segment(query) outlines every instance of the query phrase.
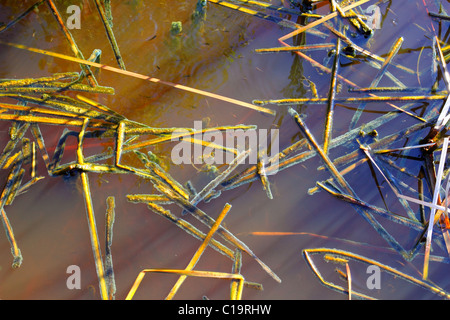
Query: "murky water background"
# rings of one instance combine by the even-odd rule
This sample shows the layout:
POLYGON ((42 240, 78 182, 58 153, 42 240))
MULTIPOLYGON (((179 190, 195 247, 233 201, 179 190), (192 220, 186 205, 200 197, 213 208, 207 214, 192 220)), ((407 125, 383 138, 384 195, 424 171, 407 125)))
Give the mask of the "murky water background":
MULTIPOLYGON (((296 55, 288 53, 256 54, 254 49, 279 46, 277 39, 291 31, 276 24, 208 3, 206 22, 195 26, 190 18, 197 1, 131 1, 113 1, 114 30, 127 70, 220 94, 244 101, 313 96, 304 78, 315 82, 321 97, 328 94, 329 76, 296 55), (169 36, 171 21, 182 21, 183 34, 175 39, 169 36)), ((348 298, 322 286, 302 258, 302 249, 320 247, 339 248, 377 260, 420 279, 422 264, 420 257, 409 263, 387 247, 387 243, 349 205, 322 192, 308 196, 307 190, 330 175, 317 169, 322 163, 316 157, 270 176, 274 200, 267 198, 259 181, 223 193, 219 198, 198 206, 215 218, 227 202, 233 206, 223 224, 252 249, 283 281, 278 283, 268 276, 254 260, 244 254, 242 272, 246 280, 262 283, 264 291, 244 289, 243 299, 344 299, 348 298), (296 233, 292 235, 257 236, 249 233, 258 231, 296 233)), ((45 178, 6 208, 24 259, 20 269, 11 269, 12 256, 4 231, 0 232, 0 299, 100 299, 80 182, 77 178, 48 177, 41 160, 38 169, 45 178), (69 290, 66 286, 68 265, 80 265, 82 277, 80 290, 69 290)), ((166 220, 147 209, 146 205, 127 202, 125 195, 133 193, 151 193, 151 184, 135 177, 89 174, 100 239, 104 239, 104 217, 107 196, 116 196, 116 214, 112 250, 118 299, 125 298, 138 273, 145 268, 185 269, 200 243, 166 220)), ((157 127, 193 127, 195 120, 202 120, 210 126, 244 124, 254 124, 263 129, 279 128, 279 146, 284 148, 301 138, 297 127, 284 106, 272 106, 278 112, 275 117, 209 98, 101 70, 97 78, 101 85, 115 87, 115 96, 91 95, 94 99, 133 120, 157 127)), ((428 69, 431 59, 431 21, 425 12, 422 1, 384 1, 379 4, 383 16, 382 27, 363 45, 384 58, 398 37, 403 36, 405 41, 395 61, 416 71, 428 69)), ((70 55, 71 51, 48 7, 43 5, 1 35, 0 39, 70 55)), ((3 46, 0 52, 0 78, 25 78, 42 76, 57 72, 78 71, 79 65, 3 46)), ((85 57, 98 47, 103 51, 101 63, 117 66, 93 1, 55 1, 61 13, 66 17, 65 8, 72 3, 82 7, 81 29, 71 31, 85 57)), ((181 299, 225 299, 229 297, 229 282, 189 277, 175 297, 181 299)), ((368 293, 381 299, 433 299, 438 297, 409 283, 383 275, 381 289, 368 293)), ((367 163, 345 177, 365 201, 383 207, 383 201, 367 163)), ((211 178, 189 165, 173 166, 170 162, 171 143, 151 150, 162 155, 172 175, 180 181, 191 180, 199 191, 211 178)), ((147 275, 136 294, 135 299, 163 299, 177 278, 171 275, 147 275)), ((321 142, 326 105, 302 105, 294 108, 304 114, 308 127, 321 142)), ((339 73, 364 87, 369 85, 377 71, 364 63, 343 65, 339 73)), ((231 272, 231 261, 208 247, 195 269, 231 272)), ((0 5, 0 22, 6 23, 32 5, 35 1, 2 1, 0 5)), ((335 115, 333 137, 345 133, 354 110, 338 106, 335 115)), ((416 233, 383 220, 383 224, 407 249, 414 243, 416 233)), ((432 263, 430 279, 443 288, 449 290, 448 264, 432 263)), ((430 74, 426 72, 419 77, 390 69, 405 85, 429 87, 430 74)), ((411 117, 401 116, 378 133, 382 136, 416 123, 411 117)), ((63 129, 42 126, 47 148, 52 149, 63 129)), ((385 184, 381 183, 382 191, 388 206, 394 211, 401 208, 385 184)), ((355 287, 364 289, 367 275, 363 269, 352 272, 355 287)), ((333 35, 323 39, 308 34, 303 40, 306 44, 335 42, 333 35)), ((7 142, 8 123, 0 123, 2 145, 7 142)), ((390 111, 385 105, 368 104, 367 109, 380 112, 390 111)), ((374 112, 365 112, 358 125, 381 115, 374 112)), ((312 57, 322 64, 328 52, 313 52, 312 57)), ((350 150, 337 148, 330 153, 332 160, 350 150)), ((335 266, 322 264, 322 271, 332 277, 335 266)), ((74 158, 74 140, 66 155, 68 159, 74 158)), ((449 25, 443 22, 439 31, 445 36, 449 25)), ((393 85, 385 76, 379 86, 393 85)), ((437 12, 438 1, 426 1, 437 12)), ((180 208, 172 207, 174 215, 180 213, 180 208)), ((345 84, 340 95, 348 95, 345 84)), ((325 5, 318 13, 328 13, 325 5)), ((442 0, 442 5, 448 10, 448 3, 442 0)), ((283 16, 296 22, 297 17, 283 16)), ((87 142, 85 152, 92 152, 87 142)))

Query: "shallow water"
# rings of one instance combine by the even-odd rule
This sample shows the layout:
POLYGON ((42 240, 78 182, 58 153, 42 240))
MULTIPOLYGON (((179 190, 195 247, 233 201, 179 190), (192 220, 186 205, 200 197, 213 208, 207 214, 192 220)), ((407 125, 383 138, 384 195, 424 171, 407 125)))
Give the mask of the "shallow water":
MULTIPOLYGON (((279 46, 278 38, 293 30, 210 3, 205 21, 196 26, 190 18, 197 1, 113 1, 114 30, 127 70, 249 102, 255 100, 313 97, 307 79, 314 82, 321 97, 327 97, 330 76, 296 55, 288 53, 255 54, 254 49, 279 46), (183 29, 181 36, 171 37, 169 31, 172 21, 182 21, 183 29)), ((268 199, 259 180, 226 192, 209 203, 201 203, 198 207, 215 218, 227 202, 233 207, 223 223, 283 280, 278 284, 249 256, 244 255, 241 272, 246 280, 261 283, 265 290, 244 289, 243 299, 344 299, 348 297, 321 286, 302 256, 302 249, 324 247, 346 250, 379 261, 419 279, 422 268, 422 255, 408 263, 390 248, 386 242, 351 206, 323 192, 308 195, 308 189, 330 176, 328 172, 316 169, 323 164, 317 156, 269 177, 275 199, 268 199), (250 234, 261 231, 287 233, 268 236, 250 234)), ((13 270, 9 244, 3 232, 0 238, 0 299, 100 299, 87 224, 81 183, 78 178, 49 177, 41 160, 38 169, 46 177, 6 208, 24 259, 22 267, 13 270), (68 290, 66 268, 77 264, 81 270, 81 290, 68 290)), ((100 239, 104 238, 104 217, 107 196, 116 196, 116 214, 112 251, 118 299, 124 299, 139 272, 145 268, 185 269, 200 243, 143 205, 127 202, 125 195, 135 193, 152 193, 151 183, 133 177, 89 174, 100 239)), ((202 120, 210 126, 254 124, 260 129, 279 129, 279 145, 281 150, 302 137, 297 126, 287 112, 287 106, 268 106, 278 112, 275 117, 214 99, 102 70, 96 75, 100 85, 115 87, 115 96, 94 95, 90 97, 131 119, 156 127, 193 127, 196 120, 202 120)), ((389 71, 407 86, 429 88, 432 38, 432 23, 444 40, 449 26, 445 21, 440 25, 428 18, 421 0, 409 1, 383 1, 380 5, 383 26, 368 40, 361 39, 360 45, 385 58, 398 37, 404 37, 404 42, 395 62, 416 71, 425 71, 418 77, 390 67, 389 71)), ((69 47, 47 5, 42 5, 0 36, 1 40, 71 55, 69 47)), ((53 73, 79 70, 77 64, 1 45, 0 78, 23 78, 43 76, 53 73)), ((117 66, 94 3, 90 1, 56 1, 62 15, 71 3, 82 8, 81 30, 70 30, 86 58, 97 47, 102 50, 101 64, 117 66)), ((369 203, 405 215, 404 211, 379 175, 373 174, 367 162, 345 176, 360 198, 369 203)), ((365 268, 352 271, 355 288, 381 299, 433 299, 439 297, 412 284, 383 274, 380 290, 367 290, 365 268)), ((188 278, 175 297, 179 299, 225 299, 229 297, 229 282, 221 280, 188 278)), ((170 161, 171 144, 157 146, 151 150, 161 155, 173 176, 180 181, 191 180, 198 191, 212 178, 190 165, 174 166, 170 161)), ((147 275, 134 299, 163 299, 177 279, 174 275, 147 275)), ((378 71, 364 62, 352 63, 344 58, 338 73, 363 87, 369 86, 378 71)), ((309 129, 321 144, 326 105, 307 104, 293 107, 303 115, 309 129)), ((229 259, 208 248, 194 269, 230 272, 232 264, 229 259)), ((356 105, 337 105, 332 137, 346 133, 356 105)), ((418 233, 379 218, 380 222, 407 250, 413 245, 418 233)), ((35 1, 23 1, 19 7, 16 1, 2 0, 0 4, 0 21, 6 23, 32 5, 35 1)), ((378 130, 380 138, 398 130, 416 124, 418 120, 402 115, 378 130)), ((431 263, 430 280, 450 291, 447 264, 431 263)), ((386 104, 369 103, 357 125, 361 125, 391 110, 386 104)), ((42 126, 46 145, 50 150, 57 142, 63 129, 42 126)), ((328 35, 325 39, 309 34, 298 41, 307 44, 336 42, 325 28, 318 29, 328 35)), ((334 160, 357 147, 331 149, 330 158, 334 160)), ((336 265, 319 263, 324 274, 334 278, 336 265)), ((322 64, 326 59, 327 51, 312 51, 311 57, 322 64)), ((87 141, 85 154, 94 153, 103 147, 87 141)), ((7 142, 8 123, 1 123, 2 144, 7 142)), ((73 159, 76 142, 72 140, 65 157, 73 159)), ((401 163, 417 174, 418 166, 405 160, 401 163)), ((378 86, 393 86, 392 81, 384 77, 378 86)), ((428 0, 427 4, 435 13, 439 2, 428 0)), ((339 96, 350 96, 343 82, 339 96)), ((318 8, 319 14, 328 14, 328 6, 318 8)), ((417 102, 417 115, 421 113, 423 104, 417 102)), ((171 205, 172 212, 177 215, 182 211, 171 205)), ((297 17, 287 15, 283 18, 296 21, 297 17)), ((443 1, 444 9, 450 10, 448 3, 443 1)), ((405 144, 407 139, 400 139, 399 145, 405 144)))

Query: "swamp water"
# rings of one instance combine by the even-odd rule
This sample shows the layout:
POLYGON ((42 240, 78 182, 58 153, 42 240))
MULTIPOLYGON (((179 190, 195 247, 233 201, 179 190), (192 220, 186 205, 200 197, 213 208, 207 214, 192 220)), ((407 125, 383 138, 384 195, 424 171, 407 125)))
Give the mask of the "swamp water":
MULTIPOLYGON (((269 21, 209 2, 205 20, 195 24, 191 18, 197 1, 130 1, 112 2, 113 30, 127 70, 244 101, 313 97, 313 83, 322 99, 329 95, 330 75, 294 53, 285 52, 258 54, 255 49, 281 46, 277 39, 294 30, 269 21), (173 21, 181 21, 183 31, 174 37, 169 31, 173 21)), ((302 250, 309 248, 336 248, 364 256, 420 279, 423 265, 423 249, 413 261, 407 262, 347 203, 323 191, 308 195, 309 189, 331 176, 327 170, 317 170, 324 164, 317 155, 269 177, 274 198, 269 200, 260 180, 226 191, 208 203, 200 203, 199 208, 216 218, 227 202, 233 206, 222 224, 242 241, 282 279, 281 284, 271 278, 254 259, 244 254, 241 272, 245 280, 262 284, 264 291, 244 287, 243 299, 348 299, 345 295, 322 286, 302 255, 302 250)), ((49 177, 39 155, 38 172, 46 177, 17 198, 11 206, 5 207, 23 257, 22 267, 13 270, 10 245, 4 233, 0 233, 0 299, 100 299, 100 294, 87 225, 83 193, 79 177, 49 177), (67 266, 78 265, 81 271, 81 289, 67 289, 67 266)), ((94 73, 100 85, 115 88, 115 95, 85 95, 130 119, 154 127, 191 127, 200 119, 206 127, 243 124, 257 125, 259 129, 277 129, 280 151, 303 137, 288 110, 290 106, 300 113, 311 132, 322 145, 327 104, 265 105, 276 112, 274 116, 201 95, 102 70, 94 73)), ((116 285, 116 299, 124 299, 140 271, 146 268, 184 269, 201 243, 149 209, 145 204, 127 202, 126 194, 153 193, 151 183, 132 175, 89 174, 91 191, 100 239, 104 239, 106 198, 114 195, 116 203, 112 252, 116 285)), ((362 8, 377 4, 381 14, 381 25, 368 40, 359 35, 355 42, 385 59, 398 37, 404 37, 404 43, 393 61, 412 70, 414 74, 389 66, 388 71, 407 87, 432 89, 433 24, 442 42, 448 40, 449 22, 432 20, 427 14, 422 0, 409 1, 368 1, 362 8)), ((73 56, 67 41, 45 2, 13 26, 0 34, 0 40, 73 56)), ((0 79, 17 79, 46 76, 58 72, 79 71, 79 64, 1 45, 0 79)), ((65 20, 69 4, 81 7, 81 28, 69 30, 86 58, 95 49, 102 49, 101 63, 116 67, 117 63, 93 1, 54 1, 65 20)), ((366 162, 344 176, 362 200, 405 216, 404 209, 381 176, 366 162)), ((382 272, 380 289, 367 289, 367 265, 352 268, 352 288, 381 299, 433 299, 441 297, 410 283, 382 272)), ((201 165, 174 165, 170 159, 173 143, 156 145, 148 149, 161 156, 163 166, 180 182, 191 181, 198 191, 213 178, 201 165)), ((230 290, 229 280, 188 278, 176 295, 176 299, 228 299, 230 290)), ((362 87, 369 87, 378 71, 361 56, 355 61, 342 57, 338 74, 362 87)), ((177 280, 175 275, 151 274, 146 276, 133 299, 163 299, 177 280)), ((231 273, 232 261, 208 247, 194 269, 231 273)), ((332 134, 333 139, 347 132, 357 104, 338 103, 335 110, 332 134)), ((319 35, 308 33, 286 40, 290 45, 336 43, 336 37, 326 27, 318 26, 319 35)), ((380 222, 405 248, 410 249, 417 239, 417 232, 377 217, 380 222)), ((36 2, 1 0, 0 5, 0 22, 7 24, 36 2)), ((403 114, 377 129, 379 139, 418 123, 417 119, 403 114)), ((448 264, 431 261, 429 279, 444 289, 449 289, 448 264)), ((356 128, 393 110, 383 103, 368 103, 356 128)), ((335 271, 336 267, 345 271, 345 267, 315 260, 322 274, 336 284, 347 285, 335 271)), ((54 126, 41 126, 48 150, 52 153, 64 129, 54 126)), ((307 52, 314 60, 331 68, 334 60, 327 49, 307 52)), ((408 109, 419 116, 441 107, 442 103, 418 102, 408 109)), ((359 148, 356 142, 330 149, 329 158, 335 159, 359 148)), ((427 128, 417 134, 399 138, 396 147, 416 143, 428 133, 427 128)), ((417 175, 421 165, 394 155, 390 158, 417 175)), ((87 155, 102 151, 108 146, 88 139, 83 149, 87 155)), ((76 139, 69 139, 63 162, 75 159, 76 139)), ((339 80, 337 97, 364 96, 348 92, 348 83, 339 80)), ((2 146, 8 142, 10 122, 2 121, 0 127, 2 146)), ((281 15, 271 12, 274 16, 302 24, 305 19, 292 15, 281 15)), ((439 12, 438 1, 427 0, 429 11, 439 12)), ((323 15, 329 14, 329 5, 321 5, 314 12, 323 15)), ((378 87, 395 85, 384 75, 378 87)), ((178 216, 182 210, 171 204, 171 212, 178 216)), ((6 181, 8 170, 2 170, 2 181, 6 181)), ((185 220, 195 224, 195 219, 186 215, 185 220)), ((444 255, 438 246, 432 253, 444 255)), ((439 91, 445 87, 440 75, 439 91)), ((450 10, 446 1, 441 1, 444 9, 450 10)), ((237 173, 247 168, 244 164, 238 167, 237 173)), ((282 6, 282 1, 272 1, 273 5, 282 6)), ((5 98, 4 103, 17 103, 5 98)), ((394 172, 400 180, 402 173, 394 172)), ((419 206, 410 205, 416 212, 419 206)), ((305 146, 300 152, 311 150, 305 146)))

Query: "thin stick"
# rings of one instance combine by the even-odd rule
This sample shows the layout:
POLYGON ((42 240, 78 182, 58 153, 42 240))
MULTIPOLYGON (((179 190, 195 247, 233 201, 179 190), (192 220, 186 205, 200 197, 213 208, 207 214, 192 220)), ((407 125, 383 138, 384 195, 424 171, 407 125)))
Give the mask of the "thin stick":
MULTIPOLYGON (((85 203, 92 248, 94 254, 94 258, 96 269, 97 274, 99 281, 99 285, 101 297, 104 301, 108 299, 108 290, 106 284, 105 277, 105 273, 103 265, 102 256, 100 250, 99 240, 96 225, 95 218, 89 184, 88 177, 86 172, 81 172, 80 174, 82 182, 83 192, 85 203)), ((82 152, 82 145, 84 138, 85 131, 88 125, 89 120, 85 118, 79 137, 79 141, 77 151, 77 158, 79 163, 82 164, 84 163, 84 158, 82 152)))
POLYGON ((120 69, 90 61, 61 54, 38 49, 28 47, 23 45, 0 41, 0 44, 2 44, 25 50, 50 56, 57 58, 79 63, 83 65, 87 65, 95 67, 128 76, 144 80, 149 82, 158 83, 178 89, 212 98, 244 107, 272 115, 276 115, 276 111, 266 108, 258 107, 248 103, 206 91, 166 81, 125 70, 120 69))

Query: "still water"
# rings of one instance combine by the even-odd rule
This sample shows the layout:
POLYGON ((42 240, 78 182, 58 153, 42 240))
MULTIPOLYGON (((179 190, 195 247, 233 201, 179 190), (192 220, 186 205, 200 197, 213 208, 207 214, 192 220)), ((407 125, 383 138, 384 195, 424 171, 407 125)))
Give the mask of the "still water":
MULTIPOLYGON (((272 22, 208 2, 205 21, 194 23, 191 17, 197 1, 129 1, 112 2, 113 28, 127 70, 244 101, 290 98, 312 98, 312 82, 321 98, 329 94, 330 75, 297 55, 287 52, 258 54, 255 49, 281 46, 277 39, 293 30, 272 22), (175 37, 169 33, 173 21, 181 21, 183 31, 175 37)), ((274 198, 269 200, 259 180, 225 192, 211 202, 199 204, 199 208, 215 218, 227 202, 233 205, 223 224, 245 244, 282 279, 281 283, 275 282, 251 257, 244 255, 241 273, 247 281, 262 283, 264 290, 244 289, 243 299, 348 299, 346 295, 335 292, 321 285, 302 256, 302 249, 325 247, 346 250, 378 261, 416 278, 421 278, 423 254, 408 263, 349 205, 322 191, 309 196, 308 190, 331 175, 325 170, 317 170, 324 163, 316 156, 269 177, 274 198), (254 232, 278 232, 271 235, 255 235, 254 232)), ((10 247, 4 233, 0 231, 0 299, 100 299, 87 223, 80 178, 48 177, 42 160, 37 168, 45 178, 19 197, 6 209, 24 259, 21 268, 12 269, 10 247), (81 269, 81 289, 68 290, 66 268, 75 264, 81 269)), ((154 192, 150 183, 131 175, 90 174, 91 190, 100 238, 104 238, 106 198, 113 195, 117 199, 112 252, 117 291, 115 299, 124 299, 139 272, 146 268, 184 269, 201 243, 148 209, 146 205, 127 202, 126 194, 154 192)), ((277 129, 280 150, 303 138, 285 106, 269 105, 277 114, 273 116, 215 99, 102 70, 96 74, 99 84, 115 88, 115 95, 89 95, 93 99, 130 119, 155 127, 193 127, 196 120, 210 127, 241 124, 257 125, 259 129, 277 129)), ((381 14, 380 28, 369 39, 357 38, 359 45, 385 58, 400 35, 405 40, 394 62, 413 70, 413 75, 397 69, 389 69, 405 86, 431 89, 432 24, 443 41, 448 38, 448 22, 439 23, 430 19, 421 0, 408 1, 368 1, 361 8, 377 3, 381 14)), ((71 50, 48 6, 44 3, 0 35, 1 40, 70 55, 71 50)), ((1 45, 0 78, 17 79, 44 76, 58 72, 79 71, 79 66, 74 63, 1 45)), ((81 7, 81 28, 70 31, 84 55, 88 57, 94 49, 102 49, 101 63, 116 67, 117 63, 93 1, 55 1, 63 18, 67 19, 66 9, 70 4, 81 7)), ((364 201, 405 215, 402 208, 380 176, 366 163, 346 175, 346 179, 364 201)), ((382 299, 435 299, 439 296, 412 284, 382 273, 380 289, 368 290, 366 269, 360 267, 352 271, 353 288, 382 299)), ((228 299, 229 283, 224 280, 188 278, 177 294, 177 299, 228 299)), ((167 169, 179 181, 191 180, 198 191, 211 180, 209 173, 189 164, 174 166, 170 160, 172 144, 161 144, 151 150, 161 156, 167 169)), ((176 275, 147 275, 134 299, 163 299, 176 281, 176 275)), ((363 59, 356 62, 343 58, 338 73, 363 87, 368 87, 378 72, 363 59)), ((304 121, 321 144, 327 105, 303 104, 291 106, 304 116, 304 121)), ((196 270, 231 272, 231 261, 209 247, 196 266, 196 270)), ((356 105, 338 104, 336 108, 332 136, 336 137, 347 132, 356 105)), ((0 22, 6 24, 36 2, 1 0, 0 5, 0 22)), ((414 245, 418 233, 380 218, 384 227, 408 250, 414 245)), ((304 44, 335 43, 337 39, 325 27, 318 27, 323 37, 309 33, 285 41, 294 45, 304 44)), ((447 264, 431 262, 429 279, 444 289, 450 289, 447 264)), ((379 138, 418 123, 414 118, 402 115, 378 130, 379 138)), ((384 104, 370 102, 358 123, 358 127, 392 110, 384 104)), ((60 128, 42 126, 46 146, 52 152, 62 132, 60 128)), ((346 285, 342 279, 336 279, 335 265, 321 263, 318 258, 318 268, 334 282, 346 285)), ((308 53, 314 60, 331 68, 333 60, 329 58, 327 49, 308 53)), ((348 145, 330 150, 330 158, 334 159, 358 148, 348 145)), ((439 2, 449 12, 449 2, 426 0, 429 10, 439 12, 439 2)), ((0 125, 2 146, 8 141, 8 123, 3 121, 0 125)), ((67 161, 74 160, 76 141, 72 140, 67 147, 67 161)), ((96 152, 103 147, 93 142, 85 146, 85 153, 96 152)), ((338 96, 349 96, 347 84, 340 80, 338 96)), ((415 112, 421 116, 430 105, 417 102, 415 112)), ((303 25, 298 16, 273 14, 303 25)), ((316 13, 329 14, 329 5, 320 5, 316 13)), ((394 86, 390 78, 384 77, 378 86, 394 86)), ((273 5, 290 7, 288 1, 272 0, 273 5)), ((177 206, 169 206, 175 216, 181 213, 177 206)), ((417 174, 418 168, 413 164, 410 169, 417 174)), ((399 145, 406 145, 406 140, 400 138, 399 145)))

